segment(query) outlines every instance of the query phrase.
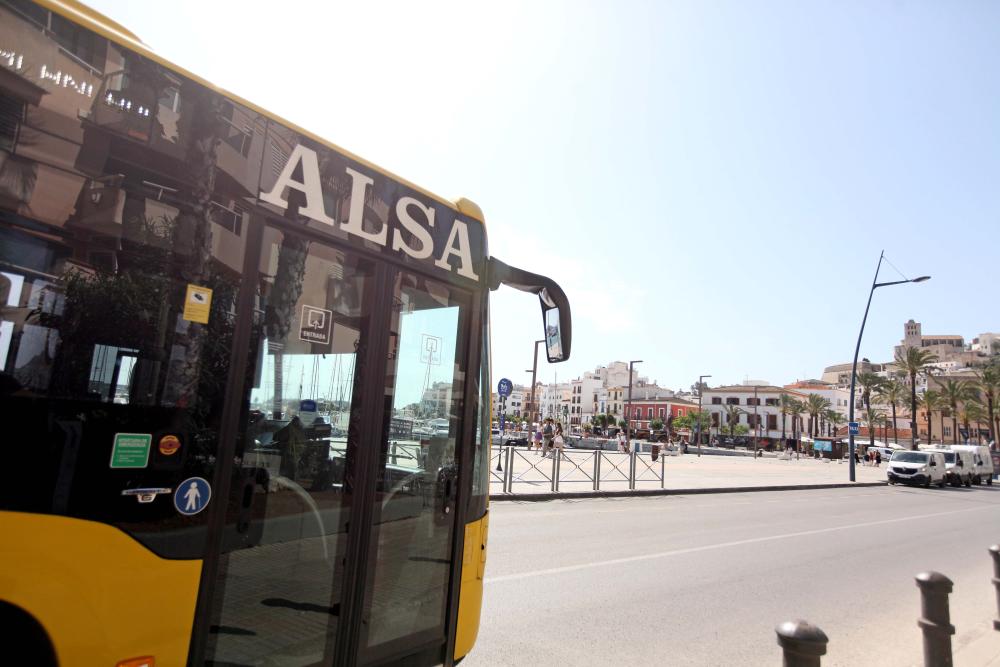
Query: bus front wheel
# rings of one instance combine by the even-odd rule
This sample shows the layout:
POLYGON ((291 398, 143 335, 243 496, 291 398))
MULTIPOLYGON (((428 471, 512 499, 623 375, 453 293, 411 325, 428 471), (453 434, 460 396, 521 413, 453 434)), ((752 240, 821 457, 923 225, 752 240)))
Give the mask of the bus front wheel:
POLYGON ((3 652, 23 656, 18 659, 22 664, 36 665, 42 667, 57 667, 58 665, 54 648, 44 628, 29 614, 21 608, 0 600, 0 644, 5 648, 3 652))

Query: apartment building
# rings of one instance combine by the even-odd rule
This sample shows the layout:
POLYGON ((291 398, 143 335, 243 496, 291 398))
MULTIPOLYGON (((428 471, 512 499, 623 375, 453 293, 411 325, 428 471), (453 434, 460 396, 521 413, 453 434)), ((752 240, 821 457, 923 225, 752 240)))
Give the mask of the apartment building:
MULTIPOLYGON (((711 417, 711 427, 710 432, 714 435, 728 433, 730 425, 742 425, 748 428, 750 436, 755 433, 760 438, 780 439, 782 434, 782 417, 780 407, 780 395, 786 394, 800 401, 804 401, 808 393, 795 389, 788 389, 764 383, 722 386, 704 389, 702 396, 702 407, 711 417)), ((795 425, 792 417, 785 417, 785 438, 791 438, 794 428, 800 434, 805 432, 807 414, 799 417, 795 425)))
POLYGON ((652 421, 657 420, 665 423, 669 415, 678 418, 698 411, 698 404, 674 397, 667 398, 659 398, 633 399, 631 403, 626 403, 623 414, 632 430, 648 430, 652 428, 652 421))

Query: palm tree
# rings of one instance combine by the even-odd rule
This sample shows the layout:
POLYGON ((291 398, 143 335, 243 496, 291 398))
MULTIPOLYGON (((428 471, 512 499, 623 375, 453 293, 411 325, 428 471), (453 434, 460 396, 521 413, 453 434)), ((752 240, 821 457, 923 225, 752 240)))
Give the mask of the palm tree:
POLYGON ((846 421, 845 417, 840 413, 835 410, 829 409, 826 412, 826 419, 832 426, 834 431, 833 435, 836 435, 837 430, 839 430, 839 426, 846 421))
POLYGON ((874 437, 877 427, 882 423, 885 418, 885 414, 877 409, 872 408, 869 406, 865 413, 870 435, 870 446, 874 446, 874 437))
MULTIPOLYGON (((871 372, 862 372, 857 375, 856 380, 861 389, 862 399, 862 406, 870 418, 871 414, 871 395, 878 390, 886 380, 880 376, 871 372)), ((869 446, 874 445, 874 434, 870 429, 870 441, 869 446)))
MULTIPOLYGON (((902 403, 905 395, 906 389, 905 385, 895 378, 891 378, 882 384, 877 391, 877 398, 883 403, 891 407, 891 415, 894 438, 894 443, 898 445, 898 435, 896 421, 896 413, 897 409, 902 403)), ((910 421, 915 421, 915 417, 910 421)))
POLYGON ((950 409, 953 427, 952 432, 953 444, 958 444, 957 431, 959 404, 974 398, 974 388, 969 381, 949 379, 945 381, 941 384, 941 392, 944 400, 950 409))
POLYGON ((996 404, 995 400, 1000 394, 1000 363, 994 360, 978 373, 978 379, 977 384, 979 389, 985 397, 986 403, 987 420, 993 436, 992 440, 996 440, 997 426, 998 416, 996 412, 996 404))
POLYGON ((789 394, 781 394, 779 399, 780 411, 782 419, 782 434, 781 438, 783 442, 786 440, 786 418, 790 413, 789 411, 794 400, 789 394))
POLYGON ((922 395, 920 399, 920 405, 925 409, 928 429, 928 444, 932 443, 932 412, 939 410, 943 407, 943 400, 939 391, 928 389, 922 395))
POLYGON ((916 449, 916 412, 917 406, 916 383, 917 375, 929 373, 928 365, 937 359, 936 355, 931 351, 912 346, 896 352, 895 361, 901 372, 908 376, 910 388, 911 432, 911 449, 916 449))
POLYGON ((725 408, 725 412, 727 420, 727 425, 731 436, 735 435, 735 428, 739 421, 739 415, 743 412, 737 405, 727 405, 725 408))
POLYGON ((967 441, 971 434, 970 426, 973 422, 977 423, 983 420, 986 414, 986 410, 982 403, 978 400, 969 399, 964 402, 962 407, 959 411, 959 419, 965 428, 967 441))
MULTIPOLYGON (((998 433, 1000 433, 1000 410, 994 413, 993 423, 991 424, 992 432, 993 449, 996 450, 997 447, 998 433)), ((1000 404, 1000 388, 991 393, 990 397, 994 405, 1000 404)))
POLYGON ((796 441, 796 451, 800 451, 800 444, 799 442, 800 434, 799 430, 800 426, 801 416, 805 411, 805 407, 803 403, 795 399, 791 399, 788 408, 788 413, 792 418, 792 431, 793 437, 796 441))
POLYGON ((810 424, 809 431, 810 437, 815 437, 819 429, 819 419, 831 405, 829 400, 815 393, 810 393, 807 397, 804 406, 805 411, 810 415, 810 424))

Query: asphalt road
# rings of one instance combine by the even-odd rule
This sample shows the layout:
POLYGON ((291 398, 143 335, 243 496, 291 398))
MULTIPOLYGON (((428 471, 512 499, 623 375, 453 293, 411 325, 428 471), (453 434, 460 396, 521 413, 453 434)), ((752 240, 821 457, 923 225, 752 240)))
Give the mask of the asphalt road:
POLYGON ((894 487, 629 498, 492 503, 483 615, 477 644, 463 665, 780 665, 781 659, 773 628, 784 621, 803 617, 821 627, 831 639, 824 665, 913 665, 922 663, 921 635, 916 623, 920 610, 915 574, 936 569, 956 582, 951 604, 956 665, 983 664, 982 648, 1000 657, 1000 634, 990 626, 997 613, 988 545, 1000 542, 1000 485, 946 490, 894 487))

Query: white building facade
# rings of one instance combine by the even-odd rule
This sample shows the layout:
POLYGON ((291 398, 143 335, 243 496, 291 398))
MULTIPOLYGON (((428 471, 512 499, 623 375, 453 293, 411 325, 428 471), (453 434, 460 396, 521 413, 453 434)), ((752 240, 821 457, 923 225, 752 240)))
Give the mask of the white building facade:
MULTIPOLYGON (((770 438, 779 439, 782 435, 782 418, 780 406, 780 395, 786 394, 799 401, 804 401, 806 393, 775 386, 774 385, 734 385, 704 389, 702 397, 702 409, 711 416, 711 435, 728 435, 730 423, 742 425, 748 429, 748 435, 756 435, 761 438, 770 438), (730 412, 734 413, 735 422, 730 420, 730 412)), ((785 438, 791 438, 793 431, 793 417, 787 416, 785 420, 785 438)), ((802 415, 796 428, 800 434, 808 432, 804 427, 808 419, 808 415, 802 415)))

